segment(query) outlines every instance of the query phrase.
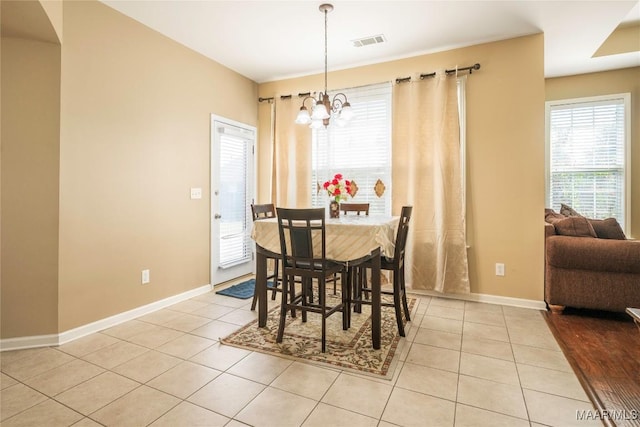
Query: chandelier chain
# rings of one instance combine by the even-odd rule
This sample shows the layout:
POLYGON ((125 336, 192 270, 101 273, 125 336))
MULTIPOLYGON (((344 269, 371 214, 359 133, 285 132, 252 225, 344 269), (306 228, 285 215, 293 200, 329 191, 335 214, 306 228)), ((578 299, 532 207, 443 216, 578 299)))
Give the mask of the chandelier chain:
POLYGON ((325 64, 325 83, 325 89, 325 95, 327 92, 327 83, 328 63, 328 59, 327 61, 328 53, 328 38, 327 34, 328 32, 328 21, 327 14, 328 16, 328 11, 326 8, 324 11, 325 22, 325 26, 324 30, 325 34, 324 40, 325 56, 324 60, 325 64))

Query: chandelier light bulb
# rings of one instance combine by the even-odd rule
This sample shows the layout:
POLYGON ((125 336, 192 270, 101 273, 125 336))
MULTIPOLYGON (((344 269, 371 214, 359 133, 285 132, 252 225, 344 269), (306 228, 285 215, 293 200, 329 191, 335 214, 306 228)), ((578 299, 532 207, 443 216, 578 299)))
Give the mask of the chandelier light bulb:
POLYGON ((295 123, 300 124, 309 124, 311 121, 311 117, 306 107, 303 105, 298 113, 295 123))
POLYGON ((342 107, 340 114, 340 116, 343 120, 347 121, 351 120, 354 116, 354 113, 352 108, 349 102, 345 102, 342 107))
POLYGON ((330 117, 330 116, 324 103, 320 100, 318 100, 312 111, 312 119, 316 120, 320 120, 325 119, 330 117))

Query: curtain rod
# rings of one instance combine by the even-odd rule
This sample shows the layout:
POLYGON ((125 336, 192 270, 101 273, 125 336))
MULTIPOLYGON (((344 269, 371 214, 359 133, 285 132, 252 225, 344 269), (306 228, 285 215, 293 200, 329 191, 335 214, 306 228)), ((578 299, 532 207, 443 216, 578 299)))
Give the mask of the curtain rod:
MULTIPOLYGON (((262 98, 264 97, 259 97, 257 101, 262 102, 267 101, 271 103, 274 99, 274 97, 262 98)), ((298 93, 297 96, 299 97, 303 97, 310 96, 312 92, 305 92, 303 93, 298 93)), ((282 95, 281 94, 280 99, 284 100, 285 99, 291 99, 293 95, 289 94, 287 95, 282 95)))
MULTIPOLYGON (((474 70, 479 70, 481 67, 479 63, 477 63, 471 66, 451 69, 446 69, 445 72, 446 75, 456 74, 463 71, 469 71, 469 74, 472 74, 474 70)), ((433 73, 420 74, 419 78, 422 80, 426 78, 431 78, 436 76, 436 72, 431 72, 433 73)), ((404 77, 402 78, 396 78, 395 82, 398 84, 407 82, 411 81, 411 77, 404 77)), ((258 100, 260 102, 267 101, 272 103, 275 97, 262 98, 264 97, 259 97, 258 100)), ((303 93, 298 93, 297 96, 302 97, 310 96, 312 92, 307 92, 303 93)), ((283 99, 288 99, 293 98, 291 94, 287 95, 281 95, 280 98, 283 99)))
MULTIPOLYGON (((296 97, 302 98, 310 96, 314 96, 318 93, 309 91, 307 92, 299 92, 296 97)), ((356 89, 365 88, 371 86, 375 86, 381 83, 372 83, 374 84, 369 84, 348 88, 351 89, 356 89)), ((258 99, 259 102, 267 101, 270 103, 274 101, 274 97, 270 97, 266 98, 260 96, 258 99)), ((291 94, 286 95, 281 95, 279 99, 290 99, 294 96, 291 94)), ((411 78, 406 78, 409 79, 411 78)), ((346 89, 341 89, 344 90, 346 89)))
MULTIPOLYGON (((469 74, 472 74, 474 70, 479 70, 481 66, 477 63, 471 66, 445 70, 446 75, 457 73, 463 71, 469 71, 469 74)), ((433 73, 422 74, 418 77, 422 80, 426 78, 431 78, 436 76, 436 72, 431 72, 433 73)), ((403 78, 396 78, 396 83, 398 84, 407 82, 411 81, 411 77, 405 77, 403 78)))
POLYGON ((479 63, 477 63, 471 66, 453 69, 447 70, 444 71, 448 74, 450 74, 455 73, 459 71, 469 71, 469 74, 473 74, 473 70, 479 70, 481 67, 479 63))
MULTIPOLYGON (((313 92, 310 91, 306 92, 300 92, 296 95, 300 98, 311 96, 314 96, 318 93, 314 91, 313 92)), ((375 86, 385 82, 367 84, 359 86, 351 87, 348 89, 357 89, 366 88, 370 86, 375 86)), ((264 98, 259 96, 258 101, 261 102, 266 101, 270 102, 270 103, 274 101, 274 97, 264 98)), ((291 99, 293 95, 289 94, 290 95, 281 95, 280 98, 283 99, 291 99)), ((346 89, 341 89, 344 90, 346 89)))

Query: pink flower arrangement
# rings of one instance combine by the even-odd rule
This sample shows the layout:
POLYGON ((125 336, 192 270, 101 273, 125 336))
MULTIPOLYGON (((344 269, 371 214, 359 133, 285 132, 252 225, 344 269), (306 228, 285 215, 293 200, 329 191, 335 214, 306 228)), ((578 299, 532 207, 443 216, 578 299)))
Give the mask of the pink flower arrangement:
POLYGON ((351 188, 351 182, 343 178, 342 174, 337 173, 339 174, 335 174, 334 179, 326 181, 323 185, 323 187, 327 192, 330 197, 338 203, 343 200, 345 200, 350 196, 351 188))

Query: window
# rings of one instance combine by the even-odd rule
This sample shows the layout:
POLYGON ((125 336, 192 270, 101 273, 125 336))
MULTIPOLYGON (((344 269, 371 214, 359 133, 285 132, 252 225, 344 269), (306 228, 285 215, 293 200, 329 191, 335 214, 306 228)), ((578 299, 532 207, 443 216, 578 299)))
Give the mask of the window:
POLYGON ((592 218, 616 218, 625 231, 628 217, 629 171, 627 166, 629 157, 629 128, 630 94, 619 94, 615 95, 547 102, 546 107, 547 133, 547 202, 549 207, 559 209, 561 202, 569 205, 584 216, 592 218))
POLYGON ((354 111, 354 118, 344 127, 332 125, 325 129, 312 129, 312 207, 327 207, 328 197, 325 191, 321 189, 323 183, 337 173, 341 173, 347 179, 354 180, 358 188, 357 194, 351 201, 370 204, 370 214, 391 214, 391 83, 386 83, 336 91, 345 93, 354 111), (378 179, 383 182, 386 188, 382 197, 378 197, 373 190, 378 179))

